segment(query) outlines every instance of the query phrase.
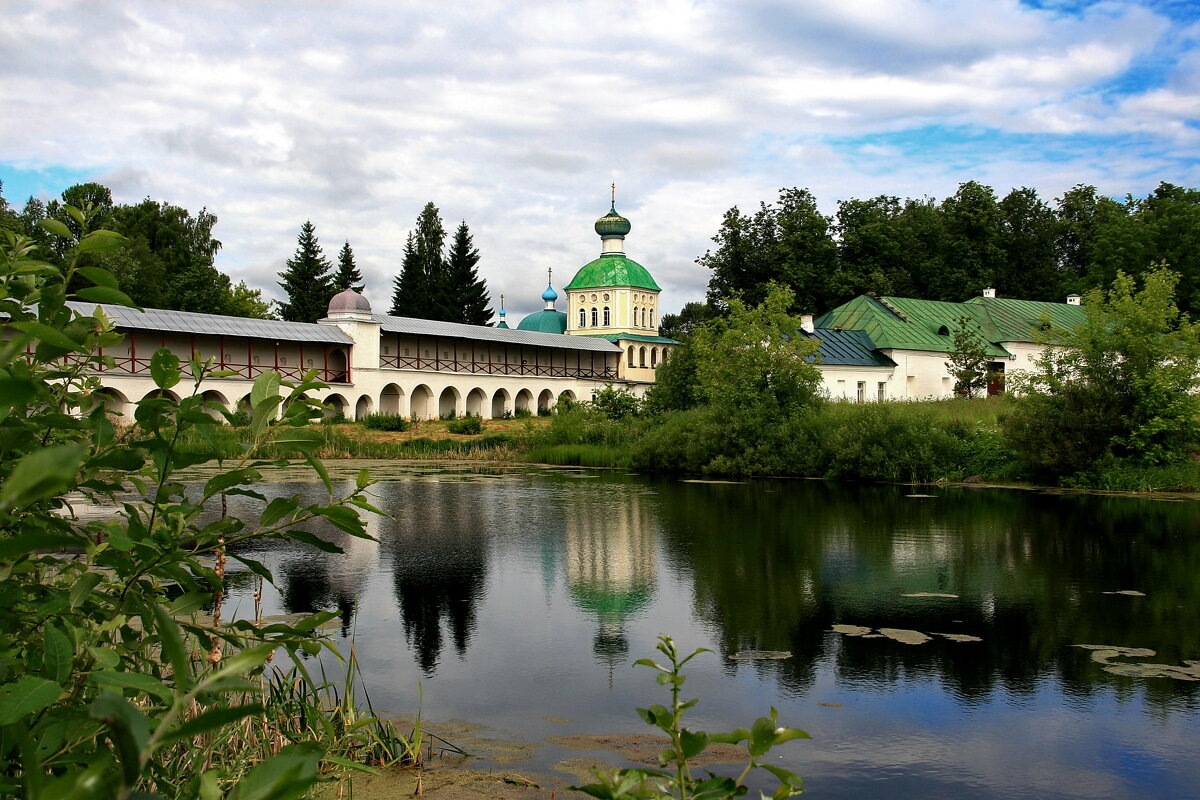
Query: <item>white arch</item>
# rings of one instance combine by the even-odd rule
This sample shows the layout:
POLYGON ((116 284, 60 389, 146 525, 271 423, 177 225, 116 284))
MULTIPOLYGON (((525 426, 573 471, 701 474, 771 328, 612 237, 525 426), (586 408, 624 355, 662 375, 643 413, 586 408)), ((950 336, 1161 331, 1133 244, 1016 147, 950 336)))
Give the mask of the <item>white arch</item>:
POLYGON ((647 366, 646 361, 646 356, 647 354, 645 346, 641 346, 639 353, 639 367, 644 368, 647 366))
POLYGON ((438 416, 444 418, 457 415, 459 410, 459 401, 461 396, 457 389, 452 386, 448 386, 441 392, 438 402, 438 416))
POLYGON ((530 407, 533 400, 533 396, 530 390, 522 388, 517 394, 515 400, 515 407, 517 411, 531 411, 530 407))
MULTIPOLYGON (((215 403, 219 405, 222 411, 230 411, 230 403, 224 394, 216 390, 207 390, 201 394, 202 401, 206 403, 215 403)), ((214 419, 225 421, 224 415, 219 411, 212 408, 206 407, 202 409, 208 416, 214 419)))
POLYGON ((538 394, 537 407, 539 415, 548 412, 555 405, 555 394, 549 389, 545 389, 538 394))
POLYGON ((575 402, 577 399, 576 395, 573 390, 568 390, 563 391, 559 393, 558 398, 558 403, 560 403, 565 399, 571 402, 575 402))
POLYGON ((502 418, 504 414, 511 411, 509 406, 510 396, 508 392, 504 389, 498 389, 493 395, 491 403, 491 418, 495 419, 502 418))
POLYGON ((410 416, 413 420, 425 419, 429 419, 432 409, 432 391, 425 384, 421 384, 413 389, 411 397, 410 416))
POLYGON ((396 384, 392 383, 384 387, 381 394, 379 402, 379 413, 396 415, 402 413, 401 408, 404 397, 404 391, 396 384))
POLYGON ((465 413, 469 415, 483 417, 484 405, 486 399, 486 395, 482 389, 477 387, 471 390, 466 399, 465 406, 465 413))
POLYGON ((354 419, 359 421, 373 412, 374 405, 373 400, 365 394, 360 396, 356 404, 354 419))
POLYGON ((338 416, 345 416, 348 406, 346 398, 339 394, 333 393, 326 397, 323 401, 326 407, 323 411, 323 417, 326 419, 331 419, 338 416))

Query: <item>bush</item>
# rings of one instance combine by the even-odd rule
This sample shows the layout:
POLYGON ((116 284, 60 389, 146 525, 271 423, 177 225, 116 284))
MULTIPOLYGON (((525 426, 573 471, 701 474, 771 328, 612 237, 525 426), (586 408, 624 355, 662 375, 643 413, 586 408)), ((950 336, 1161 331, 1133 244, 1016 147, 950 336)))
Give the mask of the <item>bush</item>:
POLYGON ((411 426, 411 422, 398 414, 370 414, 362 419, 362 425, 368 429, 393 432, 402 432, 408 430, 411 426))
POLYGON ((602 389, 595 392, 590 404, 593 409, 612 420, 618 420, 639 415, 641 401, 626 388, 616 389, 610 384, 602 389))
POLYGON ((463 418, 449 421, 447 425, 447 429, 450 433, 455 434, 476 435, 481 433, 483 429, 481 417, 469 415, 463 418))

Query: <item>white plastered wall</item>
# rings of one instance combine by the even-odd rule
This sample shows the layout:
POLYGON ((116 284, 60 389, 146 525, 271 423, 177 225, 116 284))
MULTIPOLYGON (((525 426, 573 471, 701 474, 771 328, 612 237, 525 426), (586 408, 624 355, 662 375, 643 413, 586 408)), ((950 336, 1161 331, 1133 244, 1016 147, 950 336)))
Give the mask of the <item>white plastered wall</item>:
POLYGON ((861 382, 863 390, 863 402, 877 402, 880 398, 879 393, 881 384, 883 384, 883 400, 902 399, 895 393, 897 388, 896 377, 898 370, 892 367, 879 367, 824 365, 818 365, 821 372, 823 390, 831 400, 845 400, 851 402, 858 402, 858 390, 861 382))

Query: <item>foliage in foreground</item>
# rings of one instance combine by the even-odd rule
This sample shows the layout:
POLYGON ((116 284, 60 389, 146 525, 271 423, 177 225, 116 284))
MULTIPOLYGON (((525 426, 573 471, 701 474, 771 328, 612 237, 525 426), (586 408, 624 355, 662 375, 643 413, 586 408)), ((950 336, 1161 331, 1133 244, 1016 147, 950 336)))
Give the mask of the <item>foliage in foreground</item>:
POLYGON ((573 788, 602 800, 651 800, 657 798, 678 798, 682 800, 726 800, 744 795, 748 790, 743 782, 753 770, 767 771, 779 782, 771 798, 780 800, 803 793, 803 782, 800 776, 780 767, 763 763, 763 759, 773 747, 791 740, 811 737, 801 729, 780 727, 776 709, 772 708, 770 716, 758 718, 750 729, 741 728, 725 733, 711 733, 683 728, 683 715, 698 703, 697 699, 681 701, 681 690, 686 680, 681 669, 694 657, 709 650, 701 648, 683 657, 670 636, 660 635, 657 649, 668 660, 666 665, 645 658, 634 663, 658 670, 657 683, 670 687, 671 707, 656 704, 637 710, 645 722, 666 734, 671 744, 657 756, 662 769, 626 768, 606 773, 596 770, 597 783, 573 788), (736 778, 709 773, 704 779, 696 777, 689 762, 697 757, 711 744, 745 745, 746 765, 736 778))
POLYGON ((296 798, 307 792, 324 764, 345 763, 329 753, 340 744, 326 736, 289 732, 289 717, 264 690, 263 670, 278 651, 296 662, 328 646, 313 633, 328 614, 291 624, 220 620, 226 559, 233 557, 266 581, 271 577, 265 567, 233 549, 249 539, 286 539, 337 550, 301 527, 320 519, 355 537, 369 538, 355 509, 368 509, 365 472, 350 495, 336 498, 324 467, 311 455, 322 435, 306 424, 320 412, 304 395, 322 385, 307 380, 290 387, 285 399, 276 373, 261 375, 251 391, 249 446, 197 493, 187 494, 176 470, 210 460, 212 449, 183 452, 178 443, 191 432, 204 439, 221 426, 195 390, 202 376, 217 377, 208 364, 192 363, 193 392, 177 402, 168 395, 184 378, 178 358, 163 349, 152 356, 151 374, 161 393, 136 404, 136 426, 118 430, 106 411, 93 370, 113 363, 100 353, 122 339, 99 309, 85 316, 65 305, 68 298, 131 305, 107 271, 78 263, 81 255, 111 253, 123 240, 108 231, 87 232, 91 211, 67 207, 82 236, 53 219, 43 225, 66 245, 63 271, 35 259, 30 240, 5 231, 0 242, 0 592, 0 796, 63 798, 296 798), (269 437, 277 451, 303 456, 328 490, 327 501, 303 505, 297 496, 266 500, 254 489, 267 462, 250 455, 269 437), (228 493, 252 497, 266 503, 258 521, 203 514, 228 493), (77 518, 71 505, 84 501, 109 508, 101 518, 77 518), (93 284, 71 294, 73 282, 93 284))

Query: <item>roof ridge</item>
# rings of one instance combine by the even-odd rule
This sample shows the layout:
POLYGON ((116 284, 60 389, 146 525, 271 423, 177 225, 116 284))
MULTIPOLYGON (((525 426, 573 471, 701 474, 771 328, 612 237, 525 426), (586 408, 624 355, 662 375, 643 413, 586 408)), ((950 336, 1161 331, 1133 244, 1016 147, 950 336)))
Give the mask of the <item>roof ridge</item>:
POLYGON ((911 319, 903 312, 885 297, 881 296, 878 296, 874 298, 881 303, 886 309, 890 311, 902 320, 906 322, 911 322, 911 319))

